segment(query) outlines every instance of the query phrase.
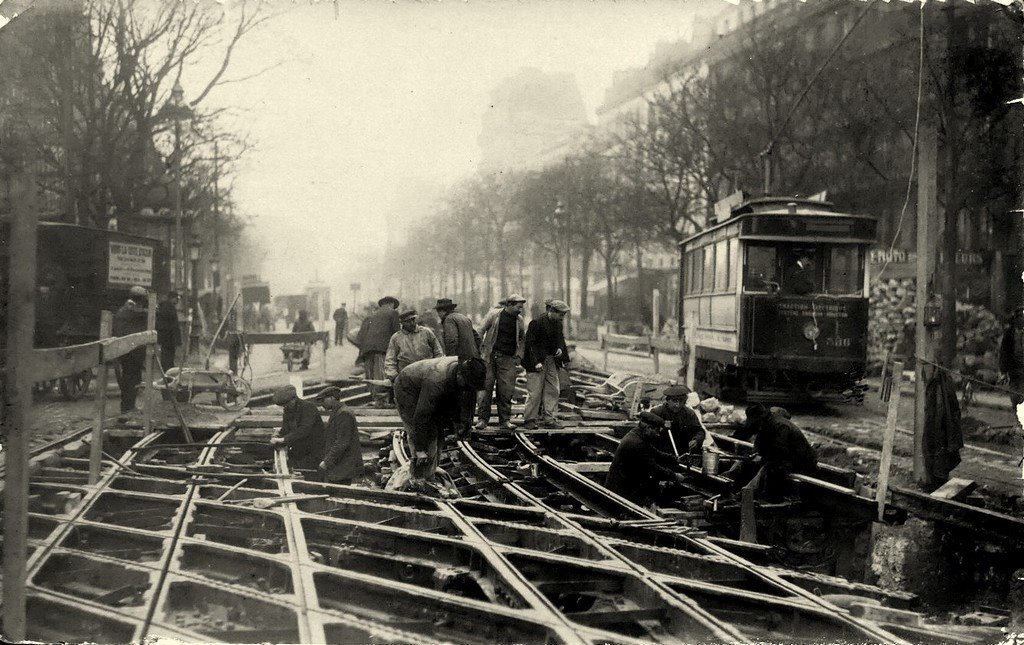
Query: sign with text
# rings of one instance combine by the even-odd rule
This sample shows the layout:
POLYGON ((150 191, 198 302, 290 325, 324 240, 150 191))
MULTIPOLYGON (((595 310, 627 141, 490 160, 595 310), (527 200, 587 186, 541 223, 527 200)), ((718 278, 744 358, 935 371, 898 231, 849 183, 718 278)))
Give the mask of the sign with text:
POLYGON ((108 249, 108 284, 115 285, 152 287, 153 271, 153 248, 149 246, 122 242, 110 241, 108 249))

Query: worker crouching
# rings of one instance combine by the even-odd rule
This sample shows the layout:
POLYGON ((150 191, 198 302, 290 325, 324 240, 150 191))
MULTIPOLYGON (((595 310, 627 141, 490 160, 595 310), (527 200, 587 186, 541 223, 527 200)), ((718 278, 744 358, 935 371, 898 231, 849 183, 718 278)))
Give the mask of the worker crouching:
POLYGON ((814 475, 817 470, 817 458, 814 450, 795 423, 790 420, 785 412, 778 408, 769 409, 759 403, 747 407, 745 426, 732 435, 738 439, 746 440, 753 436, 755 455, 751 460, 737 462, 724 474, 746 488, 752 488, 759 497, 768 501, 777 501, 797 493, 788 480, 788 475, 792 473, 814 475))
POLYGON ((317 471, 324 449, 324 425, 315 403, 298 397, 294 387, 288 386, 275 391, 272 402, 283 407, 282 425, 278 434, 270 439, 270 443, 275 446, 284 445, 288 447, 288 461, 290 469, 297 470, 317 471))
POLYGON ((684 481, 682 473, 683 468, 674 455, 665 452, 656 447, 665 424, 665 420, 648 410, 640 413, 637 427, 631 430, 621 441, 614 456, 607 475, 606 486, 612 491, 641 506, 649 506, 659 499, 663 482, 680 483, 684 481))

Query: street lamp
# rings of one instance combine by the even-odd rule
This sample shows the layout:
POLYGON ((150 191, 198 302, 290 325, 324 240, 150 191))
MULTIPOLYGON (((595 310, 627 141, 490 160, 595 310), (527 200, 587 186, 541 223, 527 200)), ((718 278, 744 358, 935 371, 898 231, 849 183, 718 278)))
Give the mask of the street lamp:
MULTIPOLYGON (((565 216, 566 265, 565 268, 565 303, 571 307, 571 248, 570 215, 563 203, 559 198, 554 211, 556 223, 560 221, 563 215, 565 216)), ((566 320, 567 331, 571 334, 571 318, 567 313, 566 320)))

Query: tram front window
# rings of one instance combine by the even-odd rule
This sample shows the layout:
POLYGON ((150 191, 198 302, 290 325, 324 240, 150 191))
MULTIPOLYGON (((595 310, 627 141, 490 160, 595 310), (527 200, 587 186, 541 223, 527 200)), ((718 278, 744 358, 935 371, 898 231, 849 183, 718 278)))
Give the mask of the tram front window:
POLYGON ((750 244, 747 248, 747 253, 744 277, 744 287, 750 291, 774 291, 778 289, 776 247, 772 246, 750 244))
POLYGON ((820 248, 815 247, 785 246, 780 249, 782 253, 783 275, 782 292, 800 295, 807 295, 813 293, 820 293, 822 289, 822 268, 820 248))
POLYGON ((829 249, 830 263, 828 274, 827 293, 832 294, 855 294, 861 290, 863 271, 861 264, 861 253, 859 248, 855 246, 834 246, 829 249))

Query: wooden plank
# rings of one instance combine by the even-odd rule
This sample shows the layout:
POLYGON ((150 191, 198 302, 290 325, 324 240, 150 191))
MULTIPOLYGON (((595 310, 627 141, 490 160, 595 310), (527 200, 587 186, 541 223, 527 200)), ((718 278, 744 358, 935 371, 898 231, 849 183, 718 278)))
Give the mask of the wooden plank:
POLYGON ((32 359, 29 368, 30 376, 34 382, 49 380, 69 376, 85 370, 91 369, 99 364, 101 356, 99 344, 94 342, 84 344, 62 347, 32 350, 32 359))
POLYGON ((925 428, 927 380, 935 370, 926 365, 925 361, 934 361, 936 354, 934 332, 927 322, 927 305, 931 295, 927 286, 931 284, 935 268, 935 232, 937 228, 934 220, 938 215, 937 161, 938 149, 938 136, 934 125, 921 127, 918 154, 918 187, 916 241, 917 256, 916 269, 917 295, 915 305, 916 314, 915 355, 919 360, 915 360, 915 411, 913 445, 913 471, 915 480, 920 486, 928 483, 923 451, 925 428))
MULTIPOLYGON (((144 422, 144 429, 147 434, 152 431, 154 396, 153 382, 154 374, 155 347, 154 343, 148 343, 146 347, 143 378, 144 382, 143 398, 144 422)), ((157 303, 156 293, 151 291, 148 295, 147 324, 147 331, 155 333, 155 326, 157 303)))
POLYGON ((147 331, 123 336, 111 338, 106 340, 98 341, 102 348, 100 357, 103 362, 110 362, 140 347, 150 344, 156 343, 157 335, 155 331, 147 331))
MULTIPOLYGON (((324 331, 320 332, 283 333, 269 332, 255 332, 245 333, 243 337, 245 343, 254 345, 265 344, 301 343, 328 342, 329 332, 324 331)), ((227 335, 238 335, 238 332, 232 332, 227 335)))
MULTIPOLYGON (((91 485, 97 483, 100 474, 103 448, 104 427, 109 369, 107 363, 100 363, 97 376, 95 400, 96 409, 90 446, 89 477, 88 481, 91 485)), ((112 312, 103 310, 101 316, 99 334, 100 341, 110 337, 112 332, 112 312)))
POLYGON ((939 499, 952 500, 961 502, 972 492, 977 488, 977 482, 959 478, 953 478, 931 493, 931 497, 939 499))
POLYGON ((581 474, 588 473, 607 473, 612 462, 580 462, 576 463, 560 462, 565 467, 581 474))
POLYGON ((35 178, 27 174, 18 174, 11 178, 10 199, 13 211, 10 224, 9 271, 6 379, 4 391, 5 419, 7 434, 4 490, 2 588, 2 616, 5 642, 19 642, 26 639, 26 565, 27 551, 30 430, 27 419, 32 405, 33 378, 30 367, 34 360, 33 343, 34 339, 38 212, 35 201, 35 178))
POLYGON ((885 427, 883 437, 883 444, 880 458, 878 480, 876 491, 877 517, 878 521, 883 521, 891 467, 898 413, 901 396, 902 374, 903 363, 897 360, 893 366, 892 387, 890 393, 885 427))

